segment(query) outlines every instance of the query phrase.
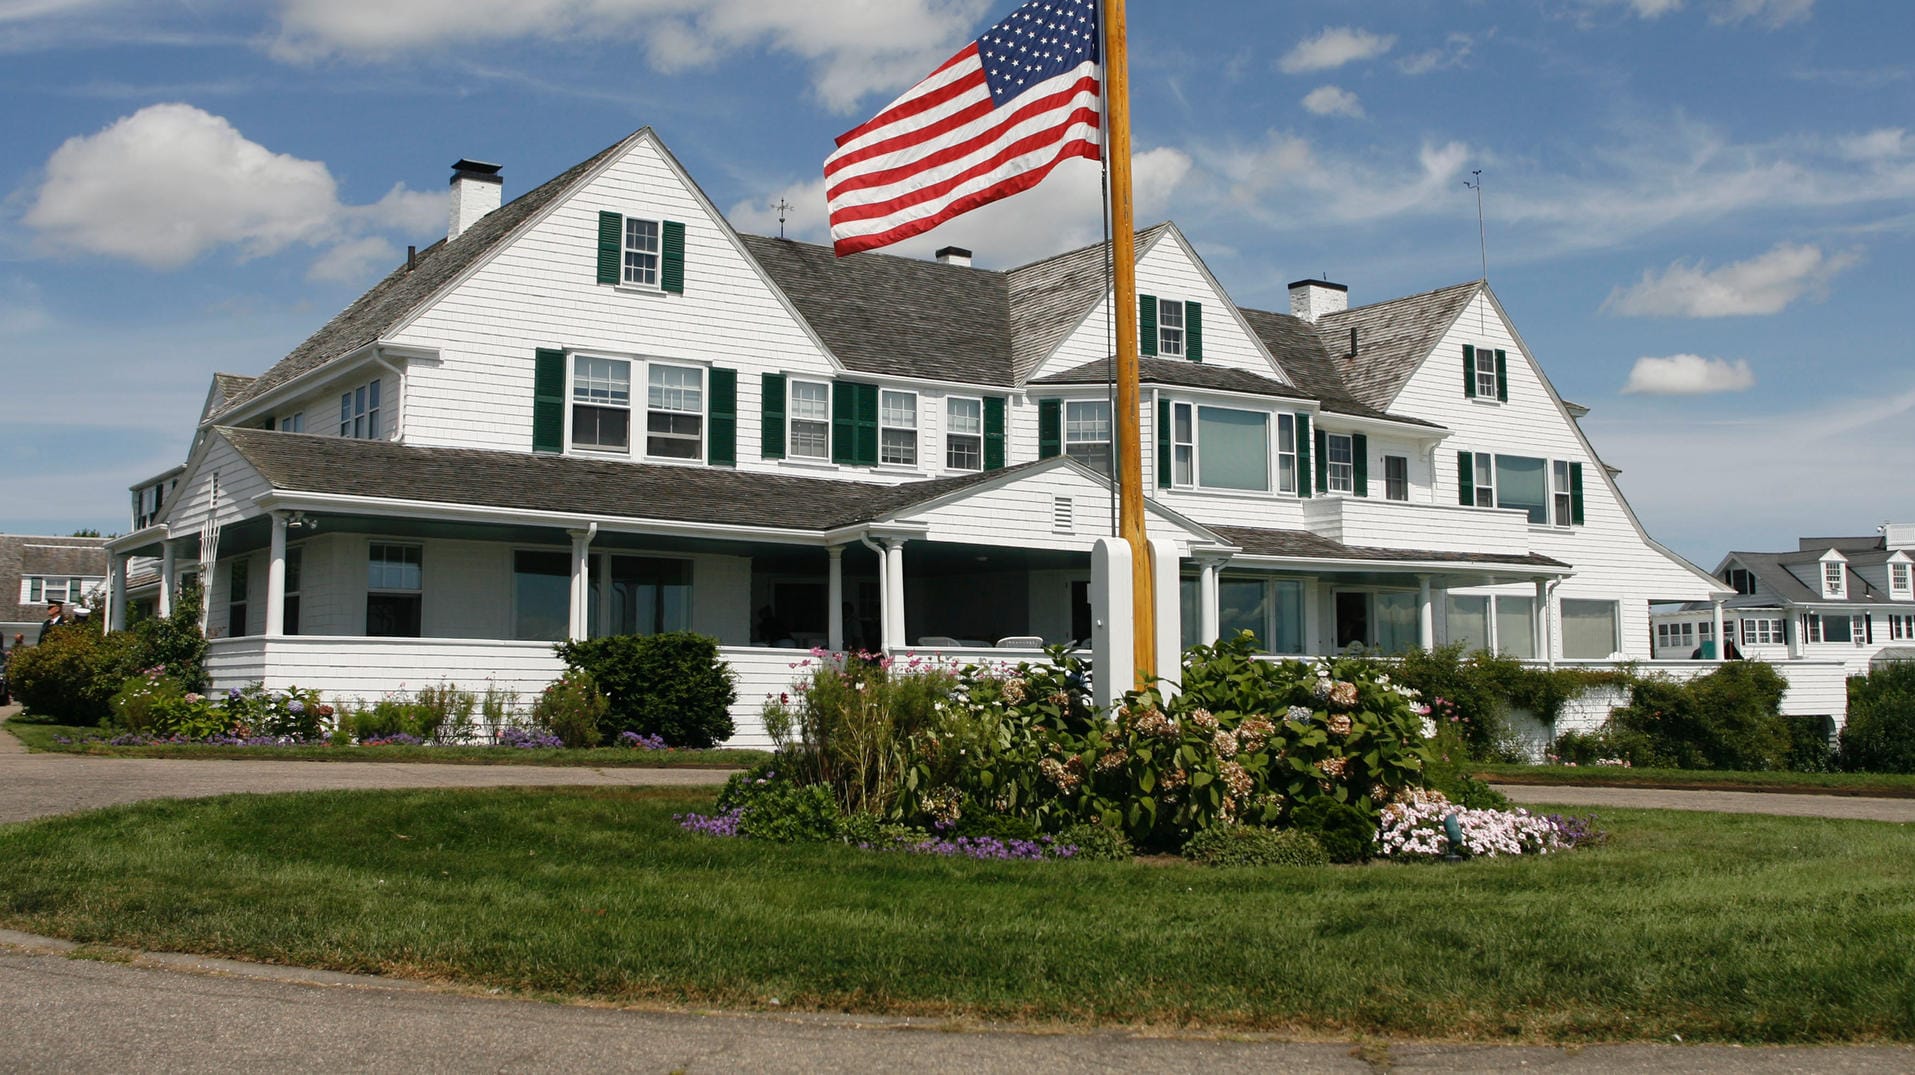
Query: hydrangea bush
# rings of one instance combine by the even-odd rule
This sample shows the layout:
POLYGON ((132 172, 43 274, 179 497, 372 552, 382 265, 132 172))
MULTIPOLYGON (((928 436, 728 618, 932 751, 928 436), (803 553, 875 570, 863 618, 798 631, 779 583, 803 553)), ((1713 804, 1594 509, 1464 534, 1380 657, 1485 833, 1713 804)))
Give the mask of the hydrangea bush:
POLYGON ((1570 850, 1579 844, 1602 839, 1586 819, 1536 815, 1520 808, 1508 810, 1468 809, 1454 804, 1438 791, 1413 791, 1384 808, 1377 838, 1377 856, 1398 859, 1441 859, 1453 849, 1444 822, 1453 815, 1457 821, 1463 844, 1458 850, 1471 857, 1491 857, 1549 853, 1570 850))

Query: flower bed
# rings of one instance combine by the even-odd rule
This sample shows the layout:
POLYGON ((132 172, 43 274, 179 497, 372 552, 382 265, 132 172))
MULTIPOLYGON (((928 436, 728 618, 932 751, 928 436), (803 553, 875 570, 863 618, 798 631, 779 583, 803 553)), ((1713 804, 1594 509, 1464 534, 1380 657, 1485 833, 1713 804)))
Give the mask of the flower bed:
POLYGON ((1454 805, 1441 792, 1418 790, 1385 807, 1376 840, 1378 857, 1398 859, 1442 859, 1452 851, 1452 843, 1446 829, 1446 819, 1455 818, 1463 845, 1455 850, 1472 857, 1492 857, 1567 851, 1585 843, 1600 842, 1605 835, 1593 829, 1593 818, 1535 815, 1523 809, 1502 810, 1470 809, 1454 805))

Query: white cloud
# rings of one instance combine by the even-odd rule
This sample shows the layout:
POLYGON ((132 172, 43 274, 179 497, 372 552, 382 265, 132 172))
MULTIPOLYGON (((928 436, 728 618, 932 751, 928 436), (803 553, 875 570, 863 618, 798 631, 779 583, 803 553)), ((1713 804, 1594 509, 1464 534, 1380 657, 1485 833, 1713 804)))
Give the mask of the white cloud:
POLYGON ((1448 35, 1443 46, 1431 49, 1405 57, 1397 62, 1398 70, 1407 75, 1417 76, 1463 66, 1472 54, 1475 42, 1471 35, 1453 32, 1448 35))
POLYGON ((1626 0, 1629 7, 1638 15, 1647 19, 1655 19, 1674 11, 1680 10, 1683 5, 1683 0, 1626 0))
MULTIPOLYGON (((929 257, 940 247, 953 244, 973 251, 979 267, 1008 268, 1102 240, 1100 167, 1092 161, 1065 161, 1042 183, 1032 189, 965 214, 928 232, 879 252, 914 257, 929 257)), ((764 202, 740 202, 727 210, 727 219, 742 232, 778 235, 777 211, 769 207, 782 199, 795 207, 786 214, 785 233, 790 238, 819 243, 829 242, 823 177, 783 188, 764 202)), ((1158 148, 1136 154, 1132 166, 1136 222, 1141 228, 1164 218, 1172 196, 1192 170, 1191 157, 1176 149, 1158 148)))
MULTIPOLYGON (((363 259, 365 232, 379 230, 422 231, 445 220, 444 196, 415 193, 398 186, 372 206, 351 206, 340 203, 336 183, 325 164, 274 152, 246 138, 229 122, 187 104, 152 104, 92 135, 72 137, 51 155, 24 219, 44 249, 116 258, 157 269, 178 268, 216 249, 231 249, 242 259, 271 255, 296 245, 325 248, 353 241, 363 259)), ((327 257, 323 277, 332 278, 354 256, 350 252, 327 257)))
POLYGON ((1711 16, 1712 21, 1723 24, 1733 24, 1752 21, 1772 29, 1812 18, 1815 0, 1719 0, 1711 16))
POLYGON ((1627 395, 1698 395, 1744 391, 1754 386, 1756 380, 1747 360, 1730 360, 1686 354, 1664 357, 1642 357, 1637 360, 1621 393, 1627 395))
POLYGON ((1883 128, 1872 131, 1839 139, 1837 143, 1842 154, 1850 159, 1864 162, 1887 161, 1903 158, 1915 153, 1915 140, 1910 139, 1906 130, 1902 128, 1883 128))
POLYGON ((396 246, 385 238, 375 236, 340 243, 323 253, 308 270, 308 278, 316 281, 346 283, 360 282, 381 275, 379 269, 391 270, 399 260, 396 246))
POLYGON ((1819 247, 1784 243, 1757 257, 1710 270, 1702 260, 1673 263, 1660 274, 1645 271, 1640 282, 1629 289, 1616 288, 1603 307, 1625 316, 1661 316, 1699 318, 1776 314, 1803 295, 1824 290, 1829 279, 1861 261, 1856 253, 1825 255, 1819 247))
POLYGON ((24 276, 0 277, 0 338, 16 338, 41 329, 50 324, 50 317, 44 303, 44 297, 40 285, 24 276))
POLYGON ((1324 85, 1313 90, 1302 99, 1302 105, 1308 111, 1319 116, 1338 115, 1361 119, 1365 114, 1358 97, 1355 93, 1332 85, 1324 85))
POLYGON ((1319 223, 1360 223, 1431 212, 1455 202, 1460 180, 1473 152, 1461 143, 1424 143, 1413 162, 1396 157, 1359 157, 1317 147, 1307 140, 1285 132, 1271 131, 1261 145, 1210 147, 1194 155, 1214 168, 1218 194, 1232 212, 1284 229, 1319 223), (1299 215, 1293 207, 1309 203, 1310 213, 1299 215))
POLYGON ((1374 58, 1387 52, 1397 40, 1394 35, 1379 35, 1366 30, 1346 27, 1327 27, 1314 37, 1302 40, 1278 61, 1278 67, 1282 72, 1293 74, 1333 69, 1352 62, 1374 58))
POLYGON ((379 59, 463 44, 535 39, 552 41, 621 39, 635 41, 653 69, 667 73, 705 65, 736 52, 767 48, 798 57, 812 66, 814 90, 825 105, 844 112, 875 91, 896 91, 925 75, 979 28, 978 21, 995 8, 989 0, 807 0, 803 3, 766 3, 761 0, 412 0, 281 0, 281 29, 272 49, 279 58, 302 61, 334 56, 379 59))

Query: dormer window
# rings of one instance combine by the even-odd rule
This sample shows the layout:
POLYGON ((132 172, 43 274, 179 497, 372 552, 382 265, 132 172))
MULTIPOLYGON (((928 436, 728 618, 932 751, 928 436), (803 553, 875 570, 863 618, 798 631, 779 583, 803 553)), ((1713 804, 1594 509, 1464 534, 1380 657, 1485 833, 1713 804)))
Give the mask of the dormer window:
POLYGON ((1822 562, 1823 582, 1823 596, 1831 598, 1845 597, 1845 564, 1838 560, 1822 562))
POLYGON ((1890 592, 1892 597, 1905 598, 1915 596, 1915 566, 1905 562, 1889 562, 1888 567, 1890 592))

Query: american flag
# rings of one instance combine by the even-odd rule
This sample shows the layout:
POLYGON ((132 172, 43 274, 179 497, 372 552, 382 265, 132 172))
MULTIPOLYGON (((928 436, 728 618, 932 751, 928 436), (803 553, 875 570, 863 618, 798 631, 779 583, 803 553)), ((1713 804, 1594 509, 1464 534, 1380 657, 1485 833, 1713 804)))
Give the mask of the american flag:
POLYGON ((1096 0, 1030 0, 861 126, 842 135, 824 167, 831 232, 838 256, 880 247, 920 234, 957 215, 1037 185, 1060 161, 1075 157, 1099 159, 1100 30, 1096 0))

